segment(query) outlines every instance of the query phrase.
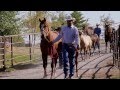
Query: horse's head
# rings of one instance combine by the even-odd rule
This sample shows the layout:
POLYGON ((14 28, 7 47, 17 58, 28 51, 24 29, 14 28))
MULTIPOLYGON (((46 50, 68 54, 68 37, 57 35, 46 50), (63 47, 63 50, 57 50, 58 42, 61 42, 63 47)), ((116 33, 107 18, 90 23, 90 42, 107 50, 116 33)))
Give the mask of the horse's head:
POLYGON ((47 21, 45 17, 43 20, 39 19, 40 24, 39 28, 40 26, 40 31, 42 35, 47 36, 48 36, 50 29, 47 21))
POLYGON ((105 33, 108 34, 112 34, 113 30, 112 26, 111 28, 110 25, 106 24, 105 27, 105 33))

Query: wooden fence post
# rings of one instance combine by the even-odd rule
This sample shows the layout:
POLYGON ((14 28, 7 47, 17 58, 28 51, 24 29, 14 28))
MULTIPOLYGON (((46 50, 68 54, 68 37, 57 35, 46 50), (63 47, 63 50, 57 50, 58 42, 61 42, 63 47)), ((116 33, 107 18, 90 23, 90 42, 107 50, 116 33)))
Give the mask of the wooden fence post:
POLYGON ((6 67, 6 63, 5 65, 6 59, 6 47, 5 43, 6 45, 6 40, 5 36, 3 36, 3 40, 4 44, 3 55, 4 53, 3 57, 4 61, 3 59, 3 66, 4 64, 3 68, 5 71, 6 67))
MULTIPOLYGON (((1 61, 0 62, 3 62, 2 63, 0 63, 0 64, 5 65, 3 63, 4 62, 4 58, 3 53, 4 55, 4 50, 2 49, 4 49, 3 36, 1 36, 0 39, 0 60, 3 60, 1 61)), ((3 67, 4 67, 4 66, 3 65, 3 67)))
POLYGON ((29 48, 30 60, 32 60, 31 51, 31 38, 29 34, 29 48))
POLYGON ((14 66, 13 57, 13 38, 11 36, 11 66, 13 67, 14 66))

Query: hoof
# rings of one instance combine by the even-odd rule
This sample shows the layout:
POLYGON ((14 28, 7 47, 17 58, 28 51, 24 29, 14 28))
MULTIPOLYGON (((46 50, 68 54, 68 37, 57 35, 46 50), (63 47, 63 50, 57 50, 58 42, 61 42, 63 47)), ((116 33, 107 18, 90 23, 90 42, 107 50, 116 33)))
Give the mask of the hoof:
POLYGON ((77 72, 76 76, 78 79, 79 76, 77 72))
POLYGON ((53 76, 51 76, 50 79, 53 79, 53 76))
POLYGON ((42 77, 44 78, 48 77, 47 76, 47 74, 42 77))

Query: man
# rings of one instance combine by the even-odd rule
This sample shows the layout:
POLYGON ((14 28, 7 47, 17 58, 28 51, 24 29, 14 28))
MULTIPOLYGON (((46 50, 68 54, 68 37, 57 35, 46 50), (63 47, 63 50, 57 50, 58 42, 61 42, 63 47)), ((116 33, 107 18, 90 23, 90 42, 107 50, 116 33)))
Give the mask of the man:
POLYGON ((73 24, 73 18, 70 16, 68 16, 67 21, 67 26, 63 26, 61 29, 61 31, 58 37, 50 43, 50 45, 53 44, 58 41, 62 38, 62 44, 63 58, 64 68, 63 71, 64 69, 65 79, 68 78, 72 78, 73 74, 74 76, 74 71, 75 57, 75 51, 79 49, 79 35, 78 30, 73 24), (70 73, 68 77, 68 63, 69 61, 70 69, 70 73))
POLYGON ((101 29, 100 27, 99 29, 99 24, 96 24, 96 28, 94 30, 94 34, 97 34, 100 39, 101 29))

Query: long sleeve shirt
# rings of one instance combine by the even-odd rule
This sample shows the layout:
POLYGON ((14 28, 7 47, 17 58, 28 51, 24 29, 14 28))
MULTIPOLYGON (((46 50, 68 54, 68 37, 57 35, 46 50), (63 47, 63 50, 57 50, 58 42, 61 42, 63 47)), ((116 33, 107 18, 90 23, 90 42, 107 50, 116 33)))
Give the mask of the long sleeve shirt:
POLYGON ((78 44, 80 47, 80 42, 79 33, 77 27, 76 28, 73 24, 71 27, 65 26, 62 27, 61 30, 60 34, 58 36, 54 41, 53 39, 53 43, 57 42, 58 41, 62 38, 62 42, 65 43, 70 43, 74 44, 77 49, 78 44))
POLYGON ((94 31, 94 33, 98 35, 99 37, 101 33, 101 28, 95 28, 94 31))

